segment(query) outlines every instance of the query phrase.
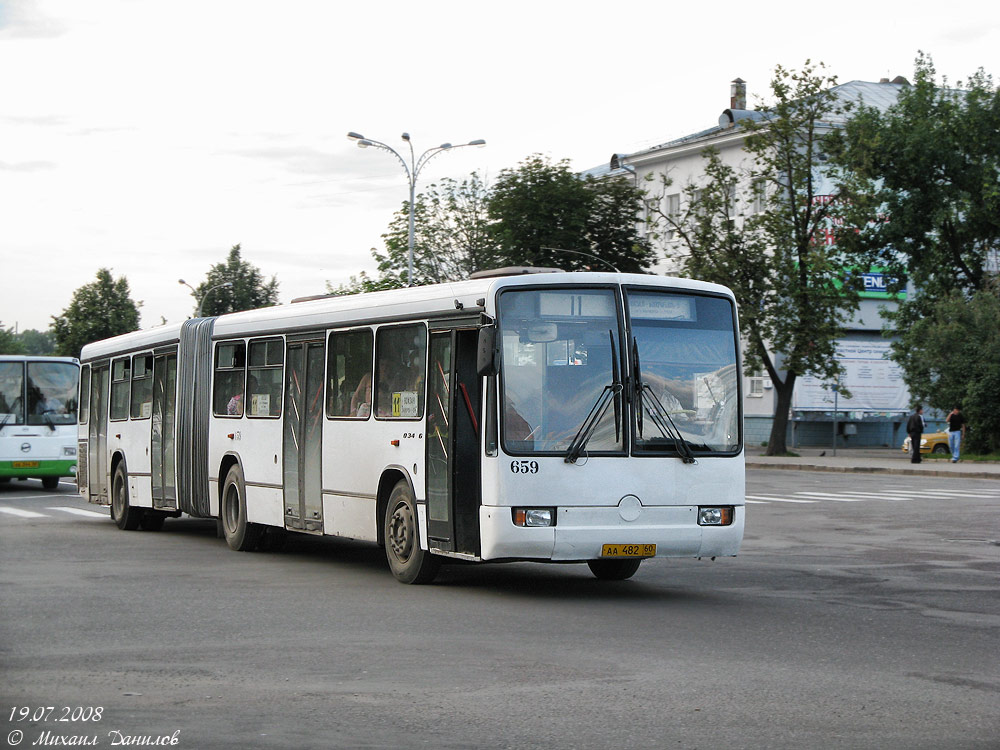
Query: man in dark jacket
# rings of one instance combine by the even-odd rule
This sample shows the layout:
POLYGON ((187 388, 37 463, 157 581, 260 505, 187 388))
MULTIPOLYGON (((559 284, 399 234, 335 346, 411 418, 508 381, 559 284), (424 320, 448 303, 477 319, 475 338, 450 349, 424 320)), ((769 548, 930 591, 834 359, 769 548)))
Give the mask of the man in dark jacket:
POLYGON ((907 424, 907 432, 910 439, 911 463, 921 463, 920 447, 922 434, 924 427, 924 419, 922 415, 923 410, 921 405, 917 405, 914 413, 909 418, 907 424))

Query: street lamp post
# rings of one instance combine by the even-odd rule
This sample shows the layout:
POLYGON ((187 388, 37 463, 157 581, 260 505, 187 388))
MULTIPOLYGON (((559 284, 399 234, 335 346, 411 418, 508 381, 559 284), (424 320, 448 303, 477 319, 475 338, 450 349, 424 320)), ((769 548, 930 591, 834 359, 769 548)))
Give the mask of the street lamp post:
MULTIPOLYGON (((216 285, 208 289, 199 301, 196 317, 202 317, 203 305, 205 301, 214 290, 225 287, 232 287, 234 282, 228 281, 216 285)), ((179 279, 178 283, 186 286, 192 291, 192 295, 197 298, 197 293, 194 287, 193 287, 183 279, 179 279)))
POLYGON ((479 139, 455 146, 450 143, 445 143, 424 152, 420 157, 416 158, 412 142, 409 133, 403 132, 401 138, 409 144, 411 158, 409 163, 393 148, 382 142, 367 138, 356 132, 350 132, 346 135, 349 139, 357 142, 358 147, 365 148, 372 146, 387 151, 397 158, 402 166, 407 177, 409 188, 408 266, 407 285, 412 287, 413 283, 415 221, 415 188, 420 171, 428 161, 441 152, 468 146, 476 146, 481 147, 486 145, 485 140, 479 139))

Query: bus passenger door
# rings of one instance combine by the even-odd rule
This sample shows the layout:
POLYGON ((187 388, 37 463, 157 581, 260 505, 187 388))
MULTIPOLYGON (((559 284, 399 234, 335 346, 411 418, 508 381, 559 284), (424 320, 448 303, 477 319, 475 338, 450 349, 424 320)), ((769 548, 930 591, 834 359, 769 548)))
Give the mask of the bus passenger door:
POLYGON ((321 459, 322 455, 322 431, 324 415, 323 387, 324 383, 325 343, 321 340, 289 340, 286 349, 286 375, 283 438, 283 475, 285 524, 288 529, 323 532, 321 459))
POLYGON ((91 407, 88 434, 89 495, 91 502, 106 504, 110 503, 107 447, 110 370, 108 364, 92 367, 90 403, 91 407))
POLYGON ((177 354, 167 354, 154 356, 153 381, 153 399, 151 421, 151 466, 153 507, 161 509, 177 509, 177 501, 175 471, 175 431, 177 354))
POLYGON ((479 509, 481 502, 480 473, 480 379, 476 372, 477 333, 474 329, 431 333, 430 339, 427 407, 426 448, 426 489, 429 545, 434 548, 478 556, 480 549, 479 526, 479 509))

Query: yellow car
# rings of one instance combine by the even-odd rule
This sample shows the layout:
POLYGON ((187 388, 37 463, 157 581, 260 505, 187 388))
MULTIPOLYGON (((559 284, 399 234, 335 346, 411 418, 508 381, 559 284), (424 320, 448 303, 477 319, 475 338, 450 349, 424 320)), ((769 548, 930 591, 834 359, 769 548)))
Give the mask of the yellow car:
MULTIPOLYGON (((942 432, 926 433, 922 435, 920 449, 921 454, 926 454, 930 453, 939 454, 946 454, 950 451, 948 440, 948 431, 942 431, 942 432)), ((904 440, 902 446, 902 451, 909 453, 911 448, 911 441, 908 435, 904 440)))

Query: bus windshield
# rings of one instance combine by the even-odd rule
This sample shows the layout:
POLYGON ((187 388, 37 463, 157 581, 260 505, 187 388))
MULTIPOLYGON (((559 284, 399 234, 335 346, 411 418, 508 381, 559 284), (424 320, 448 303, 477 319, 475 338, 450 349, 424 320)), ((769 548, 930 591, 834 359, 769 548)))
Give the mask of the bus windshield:
POLYGON ((633 289, 627 295, 631 332, 634 339, 630 348, 637 389, 642 388, 633 422, 635 452, 640 453, 680 452, 686 447, 671 433, 678 432, 692 452, 736 452, 740 441, 736 335, 732 302, 728 298, 633 289))
MULTIPOLYGON (((505 450, 510 454, 566 453, 596 404, 620 372, 618 303, 613 289, 576 289, 510 290, 502 293, 499 300, 500 334, 502 338, 503 440, 505 450)), ((623 444, 619 402, 614 409, 608 408, 590 434, 586 444, 586 454, 622 452, 623 444)))
POLYGON ((58 425, 75 424, 77 420, 77 393, 79 369, 77 365, 66 362, 44 362, 32 361, 27 363, 27 415, 28 425, 58 425))

